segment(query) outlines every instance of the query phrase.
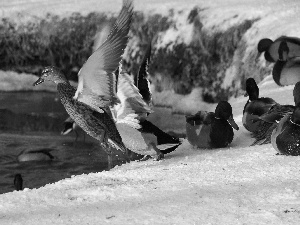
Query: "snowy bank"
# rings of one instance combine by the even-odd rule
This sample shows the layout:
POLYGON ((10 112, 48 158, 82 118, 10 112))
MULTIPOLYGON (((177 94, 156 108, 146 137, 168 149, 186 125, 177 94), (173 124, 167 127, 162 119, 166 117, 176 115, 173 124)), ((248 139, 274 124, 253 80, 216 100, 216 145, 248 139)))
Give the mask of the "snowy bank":
MULTIPOLYGON (((274 39, 282 35, 300 36, 300 28, 296 22, 299 14, 299 1, 291 0, 284 1, 278 0, 268 0, 264 1, 254 0, 243 1, 235 0, 196 1, 188 0, 164 1, 152 0, 144 2, 135 0, 135 17, 132 28, 133 37, 129 42, 125 57, 136 68, 150 38, 153 43, 153 56, 152 61, 153 65, 150 69, 153 83, 156 83, 158 74, 162 74, 162 79, 158 80, 156 86, 162 90, 173 90, 177 93, 189 93, 195 87, 202 87, 202 95, 206 94, 213 99, 209 102, 227 99, 228 96, 237 95, 240 89, 244 87, 244 81, 249 77, 255 77, 257 81, 262 80, 272 70, 272 65, 265 62, 262 55, 257 54, 257 44, 261 38, 268 37, 274 39)), ((115 1, 108 1, 88 0, 88 4, 73 0, 67 1, 51 1, 39 0, 31 1, 25 4, 19 0, 1 2, 2 15, 23 23, 27 17, 36 21, 43 20, 47 12, 62 16, 70 16, 74 11, 85 15, 90 12, 106 12, 109 19, 112 13, 116 15, 121 6, 121 0, 115 1)), ((85 59, 69 61, 75 69, 79 69, 85 59)), ((55 59, 57 61, 68 61, 69 51, 67 55, 59 54, 55 57, 63 56, 61 60, 55 59)), ((44 42, 48 38, 43 38, 33 43, 44 42)), ((45 54, 42 59, 49 59, 51 54, 45 54)), ((25 55, 21 53, 15 55, 21 57, 21 61, 25 55)), ((68 35, 66 31, 57 37, 68 35)), ((50 29, 42 29, 42 34, 50 29)), ((59 52, 51 48, 52 53, 59 52)), ((14 46, 18 46, 19 40, 14 46)), ((35 52, 34 56, 39 55, 35 52)))
MULTIPOLYGON (((230 147, 223 149, 207 150, 195 149, 185 140, 178 150, 168 155, 161 161, 132 162, 115 168, 110 171, 98 173, 85 174, 62 180, 56 183, 47 185, 38 189, 27 189, 0 195, 0 223, 7 224, 101 224, 107 223, 114 224, 277 224, 299 224, 300 200, 299 185, 300 179, 298 166, 300 162, 299 157, 277 155, 275 151, 270 144, 261 146, 248 147, 252 141, 249 134, 241 125, 242 110, 248 98, 240 97, 230 101, 234 110, 234 116, 241 129, 235 133, 235 139, 230 147)), ((293 86, 283 87, 278 87, 269 75, 259 86, 261 90, 262 96, 270 96, 280 103, 293 104, 292 94, 293 86)))

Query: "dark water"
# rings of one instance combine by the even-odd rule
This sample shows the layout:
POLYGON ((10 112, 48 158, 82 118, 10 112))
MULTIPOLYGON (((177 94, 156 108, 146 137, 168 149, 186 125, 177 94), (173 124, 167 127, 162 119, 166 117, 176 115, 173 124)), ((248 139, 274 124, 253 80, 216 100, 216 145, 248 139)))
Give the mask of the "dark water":
POLYGON ((72 175, 101 171, 107 169, 107 156, 99 147, 98 143, 89 138, 83 143, 83 136, 76 142, 74 142, 74 136, 61 136, 49 133, 38 134, 0 134, 0 162, 1 166, 0 175, 0 194, 14 190, 13 184, 14 176, 15 174, 19 173, 23 176, 24 187, 33 188, 44 186, 45 184, 52 183, 71 176, 72 175), (44 148, 52 148, 51 154, 55 157, 52 161, 40 161, 18 162, 17 159, 18 154, 23 150, 28 149, 41 149, 44 148))
MULTIPOLYGON (((97 141, 87 135, 85 142, 83 139, 84 135, 81 131, 78 141, 75 142, 75 134, 73 133, 63 136, 58 132, 17 132, 11 133, 1 131, 0 136, 0 194, 12 191, 14 190, 13 182, 15 174, 20 173, 23 178, 23 186, 27 188, 37 188, 72 176, 85 173, 95 172, 99 172, 107 169, 107 155, 100 147, 97 141), (51 152, 55 159, 51 161, 42 161, 18 162, 17 157, 20 152, 24 150, 38 149, 49 148, 53 149, 51 152)), ((1 104, 0 108, 6 108, 11 110, 16 113, 34 113, 42 115, 58 115, 64 118, 68 117, 64 108, 60 102, 56 93, 38 92, 16 92, 14 93, 1 93, 0 98, 1 104)), ((165 110, 159 109, 157 114, 151 116, 150 120, 164 130, 175 130, 183 127, 182 120, 182 116, 172 115, 165 110)), ((121 165, 124 161, 123 155, 114 156, 114 164, 121 165)))

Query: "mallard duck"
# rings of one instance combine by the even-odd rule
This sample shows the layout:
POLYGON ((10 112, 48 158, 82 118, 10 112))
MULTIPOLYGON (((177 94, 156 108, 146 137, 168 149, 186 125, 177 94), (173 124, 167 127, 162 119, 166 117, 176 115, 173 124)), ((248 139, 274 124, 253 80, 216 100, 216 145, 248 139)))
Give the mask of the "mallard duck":
POLYGON ((259 97, 259 89, 254 79, 249 77, 246 81, 246 92, 249 97, 249 98, 243 109, 243 116, 242 121, 243 125, 248 131, 253 132, 257 131, 261 126, 266 126, 270 123, 267 123, 262 120, 254 120, 256 119, 260 116, 268 111, 273 105, 278 104, 271 98, 269 98, 259 97))
POLYGON ((23 190, 23 180, 21 174, 16 174, 14 178, 14 184, 15 190, 19 191, 22 190, 23 190))
MULTIPOLYGON (((75 141, 76 142, 79 136, 78 130, 80 129, 80 128, 76 123, 71 117, 68 117, 64 122, 64 127, 62 131, 61 132, 62 135, 66 135, 73 131, 74 132, 76 136, 75 141)), ((85 140, 85 133, 83 133, 84 137, 84 142, 85 140)))
MULTIPOLYGON (((291 105, 284 105, 276 104, 271 107, 269 111, 259 117, 258 119, 262 120, 268 123, 272 124, 272 126, 266 129, 262 128, 258 130, 257 131, 253 137, 256 139, 252 145, 260 144, 264 144, 271 143, 271 135, 275 128, 277 128, 278 124, 283 118, 287 116, 291 116, 295 109, 295 106, 291 105)), ((300 102, 300 82, 297 82, 294 88, 293 93, 295 105, 298 105, 300 102)))
POLYGON ((17 161, 21 162, 32 161, 49 161, 54 159, 54 157, 50 152, 54 150, 50 148, 43 148, 41 149, 26 149, 20 152, 18 156, 17 157, 17 161))
POLYGON ((281 119, 276 127, 273 131, 271 137, 271 141, 272 145, 276 151, 278 151, 280 154, 296 156, 300 155, 300 104, 297 104, 292 114, 287 114, 281 119))
POLYGON ((270 39, 266 38, 260 40, 257 48, 259 53, 265 52, 264 56, 267 61, 271 62, 275 62, 279 60, 284 61, 286 61, 294 57, 300 56, 300 39, 296 37, 281 36, 274 41, 270 39))
POLYGON ((108 153, 108 168, 112 168, 112 154, 111 145, 122 151, 127 156, 127 150, 112 118, 108 113, 109 107, 117 101, 115 90, 115 76, 113 73, 118 66, 127 43, 128 39, 128 34, 133 14, 133 4, 131 0, 124 0, 122 9, 109 35, 102 45, 91 55, 80 70, 78 76, 78 86, 76 91, 71 85, 63 73, 59 69, 52 66, 44 69, 39 79, 33 85, 37 85, 45 81, 51 81, 57 84, 57 88, 61 101, 70 117, 88 134, 100 142, 103 148, 108 153))
POLYGON ((214 113, 212 112, 200 111, 194 115, 186 116, 186 130, 187 138, 190 144, 197 147, 202 148, 219 148, 226 147, 232 142, 234 135, 233 128, 237 130, 239 129, 233 118, 231 105, 226 101, 220 101, 217 106, 214 113))

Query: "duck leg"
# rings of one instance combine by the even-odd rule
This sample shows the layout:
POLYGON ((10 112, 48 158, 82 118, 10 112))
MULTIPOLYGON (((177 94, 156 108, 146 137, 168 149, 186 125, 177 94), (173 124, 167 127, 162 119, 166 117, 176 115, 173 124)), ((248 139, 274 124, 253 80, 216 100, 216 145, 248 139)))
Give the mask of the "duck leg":
POLYGON ((79 136, 77 131, 75 129, 74 131, 76 135, 75 141, 76 143, 78 139, 78 135, 79 136))
POLYGON ((113 159, 111 147, 108 143, 108 139, 106 131, 102 130, 99 140, 100 142, 100 144, 105 152, 107 153, 108 157, 108 169, 109 171, 112 167, 113 161, 112 163, 113 159))
POLYGON ((164 158, 164 154, 158 149, 154 143, 150 143, 148 148, 150 149, 151 147, 156 153, 156 155, 154 156, 146 155, 141 159, 138 161, 145 161, 151 158, 153 158, 157 161, 158 161, 164 158))
POLYGON ((155 144, 151 143, 152 148, 156 151, 156 159, 155 157, 156 161, 158 161, 164 158, 164 154, 157 148, 155 144))

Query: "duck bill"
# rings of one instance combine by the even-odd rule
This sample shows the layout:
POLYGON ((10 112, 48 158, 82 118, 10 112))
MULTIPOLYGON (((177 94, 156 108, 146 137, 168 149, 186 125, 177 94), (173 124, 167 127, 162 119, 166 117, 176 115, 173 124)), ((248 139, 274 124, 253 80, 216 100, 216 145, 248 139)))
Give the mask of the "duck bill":
POLYGON ((239 130, 239 128, 235 121, 234 120, 232 116, 227 120, 232 127, 236 130, 239 130))
POLYGON ((36 86, 44 82, 44 79, 40 78, 35 82, 34 81, 33 86, 36 86))

